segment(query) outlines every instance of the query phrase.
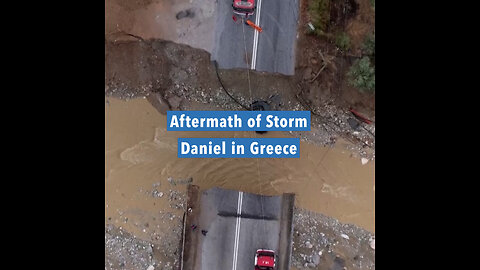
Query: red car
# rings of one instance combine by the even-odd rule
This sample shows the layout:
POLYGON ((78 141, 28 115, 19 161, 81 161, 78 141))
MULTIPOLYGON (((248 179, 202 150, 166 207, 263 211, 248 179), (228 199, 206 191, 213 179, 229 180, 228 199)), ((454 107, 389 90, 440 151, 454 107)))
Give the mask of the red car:
POLYGON ((232 3, 233 11, 234 13, 240 15, 246 16, 250 16, 254 14, 255 6, 255 0, 233 0, 233 5, 232 3))
POLYGON ((262 249, 258 249, 256 252, 255 259, 255 270, 274 270, 275 266, 275 254, 273 250, 262 249))

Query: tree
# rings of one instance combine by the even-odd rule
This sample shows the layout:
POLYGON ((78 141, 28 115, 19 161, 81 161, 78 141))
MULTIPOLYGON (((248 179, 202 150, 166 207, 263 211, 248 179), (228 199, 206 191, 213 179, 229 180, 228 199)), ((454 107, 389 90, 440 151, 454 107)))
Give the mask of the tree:
POLYGON ((363 92, 375 92, 375 67, 371 63, 369 57, 365 56, 359 60, 356 60, 350 69, 347 75, 349 79, 349 83, 363 92))

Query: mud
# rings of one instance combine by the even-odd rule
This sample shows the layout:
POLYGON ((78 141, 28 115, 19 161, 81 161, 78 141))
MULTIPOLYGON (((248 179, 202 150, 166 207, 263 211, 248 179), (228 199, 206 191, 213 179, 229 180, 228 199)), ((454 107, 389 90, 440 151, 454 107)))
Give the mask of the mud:
MULTIPOLYGON (((197 185, 204 189, 218 187, 268 195, 275 195, 292 192, 296 194, 296 205, 300 207, 332 216, 346 222, 353 223, 374 231, 374 188, 375 182, 374 175, 375 161, 363 165, 360 159, 353 157, 340 147, 320 147, 307 142, 300 142, 300 159, 181 159, 177 157, 177 138, 182 137, 211 137, 213 132, 178 132, 166 131, 166 116, 162 115, 143 98, 126 101, 110 98, 105 105, 106 151, 105 155, 106 163, 106 214, 116 219, 122 220, 118 215, 119 209, 124 213, 133 209, 136 217, 157 215, 157 209, 171 209, 166 199, 171 191, 183 191, 187 183, 197 185), (159 198, 151 196, 154 190, 165 193, 163 197, 159 198)), ((215 132, 215 137, 248 138, 258 135, 253 132, 215 132)), ((271 138, 282 138, 290 135, 278 132, 269 132, 259 136, 271 138)))
POLYGON ((105 31, 106 39, 111 40, 131 40, 126 33, 145 39, 161 39, 189 45, 194 47, 203 49, 210 52, 213 50, 213 41, 214 33, 210 30, 214 27, 215 15, 215 1, 205 0, 197 0, 193 1, 185 0, 144 0, 140 1, 122 0, 105 0, 105 31))
MULTIPOLYGON (((199 109, 210 110, 217 109, 240 110, 244 107, 249 107, 254 100, 263 100, 268 102, 273 110, 312 110, 312 132, 292 132, 292 135, 320 145, 331 145, 341 139, 349 142, 346 147, 359 156, 374 159, 375 141, 375 125, 364 125, 360 130, 353 130, 348 123, 348 119, 353 117, 346 107, 338 106, 331 97, 326 98, 319 103, 311 102, 317 98, 307 94, 302 89, 308 87, 308 81, 303 78, 264 73, 244 70, 218 70, 218 78, 216 66, 210 60, 210 55, 205 51, 188 46, 162 40, 132 41, 105 42, 106 57, 105 62, 106 75, 105 82, 105 95, 126 99, 150 95, 154 93, 158 102, 164 104, 171 110, 187 110, 199 109), (226 90, 240 102, 237 103, 227 95, 226 90), (251 82, 249 89, 248 76, 251 82), (225 87, 220 84, 219 77, 225 87)), ((366 116, 374 121, 374 116, 367 113, 366 116)), ((166 107, 159 110, 164 113, 166 107)), ((312 91, 308 93, 317 93, 312 91)))
MULTIPOLYGON (((301 142, 301 158, 297 160, 267 159, 252 160, 246 159, 177 159, 176 141, 177 137, 199 137, 212 136, 207 132, 165 132, 166 117, 162 115, 146 100, 141 98, 124 101, 113 98, 108 98, 105 105, 106 139, 106 156, 105 185, 106 189, 105 224, 117 227, 141 240, 152 244, 153 256, 155 267, 167 269, 177 265, 183 222, 183 214, 188 208, 186 204, 186 186, 191 183, 206 189, 217 186, 226 188, 270 195, 292 192, 296 193, 296 206, 333 216, 345 222, 357 224, 374 232, 374 161, 362 166, 359 159, 353 158, 337 148, 321 147, 301 142)), ((126 251, 114 252, 115 248, 105 251, 110 253, 106 265, 124 260, 118 257, 126 251)), ((225 132, 224 137, 248 137, 253 135, 246 132, 225 132)), ((140 255, 133 252, 131 260, 139 261, 149 257, 139 251, 140 255)), ((286 137, 278 132, 270 132, 261 136, 276 137, 286 137)), ((302 222, 301 218, 295 226, 300 228, 302 222)), ((123 269, 113 267, 108 269, 123 269)))

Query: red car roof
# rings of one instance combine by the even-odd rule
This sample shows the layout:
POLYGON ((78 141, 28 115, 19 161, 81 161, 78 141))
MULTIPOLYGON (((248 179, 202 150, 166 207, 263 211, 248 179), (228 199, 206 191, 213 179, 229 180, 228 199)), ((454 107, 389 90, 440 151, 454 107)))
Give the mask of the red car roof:
POLYGON ((258 260, 257 262, 258 266, 271 267, 275 266, 274 265, 274 257, 268 256, 258 256, 258 260))

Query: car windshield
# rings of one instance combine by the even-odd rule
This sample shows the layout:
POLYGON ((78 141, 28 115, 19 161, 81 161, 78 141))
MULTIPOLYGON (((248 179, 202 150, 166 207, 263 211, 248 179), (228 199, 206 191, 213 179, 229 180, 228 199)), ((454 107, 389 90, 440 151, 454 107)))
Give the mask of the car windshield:
POLYGON ((252 5, 252 3, 245 1, 241 1, 237 2, 238 7, 239 6, 246 7, 251 7, 252 5))

